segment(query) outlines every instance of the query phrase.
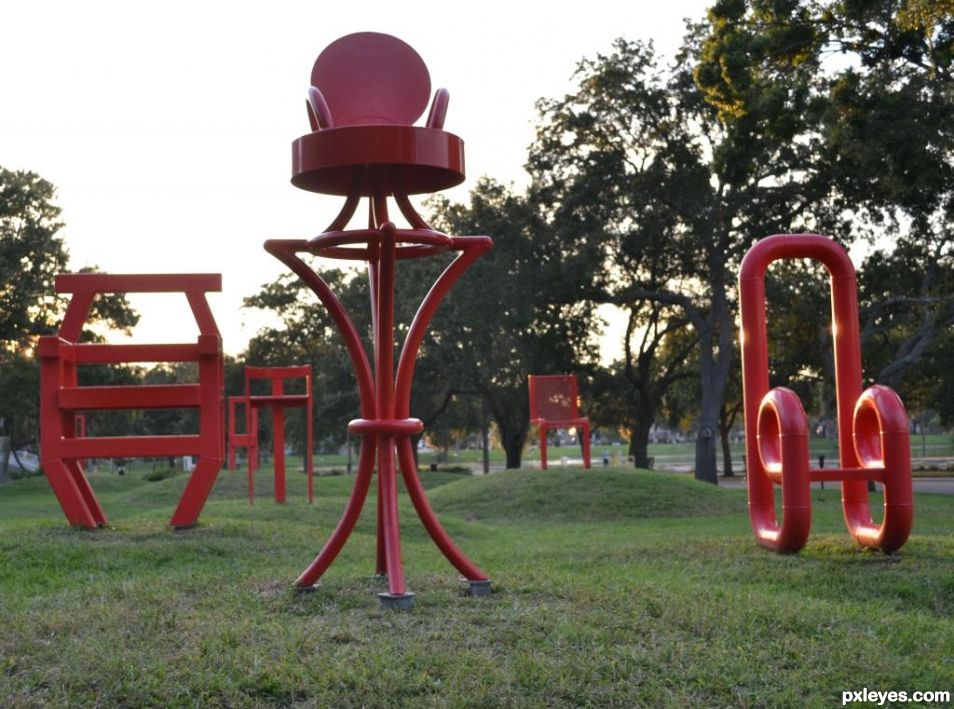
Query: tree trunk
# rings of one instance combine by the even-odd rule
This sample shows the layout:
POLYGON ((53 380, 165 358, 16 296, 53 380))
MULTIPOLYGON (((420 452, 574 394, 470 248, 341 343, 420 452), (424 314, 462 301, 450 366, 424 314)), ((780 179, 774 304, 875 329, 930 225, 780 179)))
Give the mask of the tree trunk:
POLYGON ((636 410, 635 425, 629 439, 629 453, 633 458, 633 466, 637 468, 649 468, 649 430, 652 426, 655 416, 651 407, 640 406, 636 410))
POLYGON ((3 484, 9 481, 8 470, 9 454, 11 449, 10 438, 7 436, 0 436, 0 484, 3 484))
POLYGON ((483 472, 486 476, 490 471, 490 455, 489 451, 490 441, 490 430, 489 421, 485 418, 482 424, 481 432, 482 450, 482 462, 483 472))
POLYGON ((734 477, 734 473, 732 467, 732 457, 729 436, 730 438, 730 433, 729 429, 723 427, 720 431, 720 435, 722 447, 723 461, 723 477, 734 477))
POLYGON ((501 439, 505 452, 507 469, 519 469, 521 466, 522 456, 522 452, 525 436, 519 435, 504 435, 502 431, 501 439))
POLYGON ((701 401, 696 445, 695 476, 697 480, 718 484, 716 443, 722 405, 729 369, 733 362, 735 327, 730 306, 726 296, 725 279, 725 265, 717 251, 710 253, 710 274, 709 283, 712 294, 712 304, 708 319, 698 320, 699 326, 701 401))

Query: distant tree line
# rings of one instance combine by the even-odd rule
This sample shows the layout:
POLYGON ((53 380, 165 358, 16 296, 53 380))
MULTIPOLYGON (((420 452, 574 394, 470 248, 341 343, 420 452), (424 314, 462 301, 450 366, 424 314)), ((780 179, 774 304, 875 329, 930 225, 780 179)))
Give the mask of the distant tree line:
MULTIPOLYGON (((606 52, 580 61, 570 94, 539 100, 536 136, 527 153, 528 187, 520 192, 487 177, 478 180, 465 205, 437 196, 429 202, 431 222, 446 233, 491 235, 496 245, 454 288, 435 318, 416 371, 412 409, 433 439, 494 429, 506 452, 507 467, 519 466, 528 433, 527 375, 575 371, 580 375, 584 409, 600 427, 625 431, 636 466, 648 464, 649 431, 656 422, 690 423, 696 438, 695 475, 714 483, 721 451, 723 472, 733 470, 727 441, 740 416, 736 276, 743 253, 758 239, 773 233, 819 231, 865 253, 859 273, 865 377, 897 388, 915 419, 933 411, 946 426, 954 423, 954 391, 944 369, 954 356, 954 259, 951 247, 954 217, 954 0, 718 0, 703 19, 688 24, 682 48, 671 61, 658 56, 651 44, 620 39, 606 52), (600 304, 617 306, 627 319, 620 360, 604 367, 599 358, 600 304)), ((29 438, 36 416, 21 393, 33 385, 29 339, 50 329, 57 311, 50 278, 66 264, 50 187, 34 176, 4 172, 0 208, 0 266, 5 290, 0 291, 0 412, 17 439, 29 438), (14 242, 27 249, 8 215, 25 210, 16 190, 34 190, 33 222, 45 225, 34 237, 48 246, 17 292, 10 291, 27 261, 8 252, 14 242)), ((242 364, 314 364, 316 438, 331 448, 345 442, 347 421, 358 411, 355 381, 334 325, 315 297, 287 274, 246 299, 246 307, 268 310, 276 317, 229 367, 230 391, 239 391, 242 364)), ((831 417, 834 403, 827 283, 819 268, 797 263, 773 267, 768 285, 771 377, 797 390, 814 418, 831 417)), ((436 258, 401 261, 396 304, 399 340, 444 262, 436 258)), ((346 269, 322 270, 370 345, 369 296, 365 275, 346 269)), ((115 308, 101 316, 117 327, 129 327, 135 315, 115 308)), ((161 369, 120 375, 174 379, 180 372, 161 369)), ((159 418, 143 416, 125 426, 160 426, 159 418)))

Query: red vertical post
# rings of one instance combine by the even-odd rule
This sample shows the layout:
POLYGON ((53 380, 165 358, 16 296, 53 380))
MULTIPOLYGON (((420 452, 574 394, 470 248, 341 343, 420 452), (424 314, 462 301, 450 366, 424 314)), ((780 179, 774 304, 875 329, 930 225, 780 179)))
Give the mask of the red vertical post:
MULTIPOLYGON (((284 410, 282 406, 273 404, 271 408, 273 419, 274 495, 276 503, 286 503, 285 447, 284 426, 284 410)), ((283 382, 281 378, 272 379, 272 397, 283 397, 283 382)))

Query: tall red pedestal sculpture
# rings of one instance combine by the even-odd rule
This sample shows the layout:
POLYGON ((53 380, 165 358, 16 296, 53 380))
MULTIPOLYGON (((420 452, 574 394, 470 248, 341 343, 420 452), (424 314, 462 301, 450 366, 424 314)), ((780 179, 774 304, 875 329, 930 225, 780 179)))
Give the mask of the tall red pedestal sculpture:
POLYGON ((77 461, 84 458, 147 457, 197 455, 199 459, 169 524, 180 529, 195 525, 223 462, 224 433, 222 400, 224 380, 221 338, 206 298, 206 292, 222 290, 220 274, 161 275, 113 275, 92 273, 58 275, 55 282, 56 292, 73 294, 57 336, 41 337, 39 345, 41 364, 41 465, 71 525, 92 528, 106 524, 106 516, 77 461), (78 341, 95 296, 100 293, 185 293, 200 332, 195 344, 116 344, 82 343, 78 341), (75 424, 77 411, 157 408, 197 408, 200 431, 191 435, 108 437, 78 438, 75 424), (194 384, 131 386, 79 386, 78 367, 85 364, 113 364, 138 362, 193 362, 198 364, 198 382, 194 384))
MULTIPOLYGON (((258 435, 258 410, 264 408, 271 409, 273 421, 274 496, 276 502, 283 504, 286 500, 285 449, 284 412, 286 408, 303 407, 306 412, 305 470, 307 478, 307 495, 309 504, 313 502, 313 419, 312 396, 312 365, 279 367, 245 367, 246 432, 253 429, 258 435), (271 393, 267 395, 251 395, 252 380, 263 379, 271 382, 271 393), (300 394, 285 394, 284 386, 285 380, 303 379, 304 392, 300 394)), ((248 491, 250 504, 254 502, 254 470, 250 454, 248 470, 248 491)))
POLYGON ((548 466, 547 449, 547 431, 553 429, 579 429, 584 467, 590 468, 591 459, 590 450, 590 424, 588 418, 579 416, 577 380, 575 373, 564 375, 529 375, 530 423, 539 427, 541 469, 546 470, 548 466))
POLYGON ((810 484, 814 481, 841 481, 843 513, 849 531, 858 544, 890 553, 900 548, 908 539, 914 518, 908 421, 901 399, 888 386, 875 385, 862 392, 858 307, 854 269, 845 250, 827 237, 815 235, 775 235, 756 243, 744 257, 740 272, 741 338, 749 509, 754 533, 759 544, 780 552, 797 552, 806 544, 811 522, 810 484), (840 468, 818 469, 809 468, 808 420, 797 394, 783 387, 769 389, 769 377, 765 309, 765 271, 777 259, 814 259, 824 264, 830 274, 840 460, 840 468), (880 525, 872 520, 867 484, 870 479, 884 484, 883 519, 880 525), (782 486, 782 521, 776 521, 774 485, 782 486))
POLYGON ((411 47, 392 36, 360 32, 335 41, 324 50, 314 64, 307 106, 312 132, 293 142, 293 184, 308 191, 345 196, 344 207, 325 232, 309 240, 272 240, 264 247, 294 271, 315 293, 328 310, 343 337, 357 377, 361 417, 351 422, 348 429, 362 439, 354 489, 339 523, 315 561, 296 579, 297 588, 313 588, 338 554, 353 529, 365 501, 377 461, 378 487, 378 521, 377 574, 387 577, 389 593, 378 594, 384 607, 404 609, 413 606, 413 594, 406 590, 400 546, 395 453, 414 508, 436 545, 468 581, 471 595, 490 594, 490 579, 454 545, 432 510, 418 476, 410 437, 424 429, 421 420, 409 417, 410 393, 416 357, 429 323, 445 295, 471 264, 493 246, 486 236, 452 237, 434 230, 415 212, 407 195, 432 192, 459 184, 464 178, 463 140, 442 130, 449 95, 443 88, 436 92, 425 127, 410 125, 424 112, 430 93, 430 79, 423 61, 411 47), (374 371, 351 318, 324 280, 297 255, 302 254, 368 262, 373 328, 374 371), (441 274, 421 304, 404 340, 395 376, 394 297, 396 262, 405 259, 431 256, 444 252, 458 252, 456 257, 441 274), (363 196, 369 199, 368 228, 346 228, 363 196), (388 198, 392 199, 411 228, 399 228, 389 219, 388 198))
POLYGON ((259 432, 258 408, 249 407, 246 397, 242 395, 228 397, 229 433, 228 439, 227 466, 229 470, 237 470, 237 448, 243 448, 247 449, 249 474, 253 473, 260 467, 258 438, 259 432), (239 420, 242 420, 246 430, 240 432, 237 425, 239 420), (238 406, 244 406, 243 414, 238 416, 238 406))

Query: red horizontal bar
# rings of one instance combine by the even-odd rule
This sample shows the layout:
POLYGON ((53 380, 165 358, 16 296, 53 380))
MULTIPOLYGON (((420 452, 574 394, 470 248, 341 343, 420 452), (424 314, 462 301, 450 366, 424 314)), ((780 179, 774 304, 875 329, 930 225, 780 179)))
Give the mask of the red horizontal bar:
POLYGON ((187 292, 185 291, 219 292, 222 288, 222 274, 122 274, 78 273, 76 274, 60 274, 55 277, 55 290, 59 293, 79 293, 83 292, 106 293, 187 292))
POLYGON ((203 451, 202 441, 200 435, 179 435, 175 436, 143 436, 83 438, 61 439, 60 443, 63 458, 100 458, 141 456, 146 457, 155 457, 173 455, 197 455, 203 451))
POLYGON ((184 408, 198 407, 200 403, 200 387, 196 384, 179 384, 175 385, 104 386, 74 387, 60 389, 59 403, 60 409, 73 410, 82 410, 184 408))
POLYGON ((585 422, 589 422, 586 417, 579 417, 579 418, 555 420, 556 419, 549 419, 535 418, 530 421, 531 425, 544 425, 548 428, 566 428, 580 426, 585 422))
POLYGON ((80 364, 103 363, 164 362, 186 362, 199 361, 199 347, 195 344, 76 344, 74 345, 61 345, 64 358, 80 364))
POLYGON ((293 407, 307 406, 309 398, 308 395, 289 395, 265 395, 259 396, 257 395, 248 397, 252 406, 255 407, 272 406, 293 407))
POLYGON ((271 379, 301 377, 306 375, 310 375, 312 370, 310 365, 301 365, 299 366, 271 367, 256 367, 250 366, 246 367, 246 379, 271 379))
POLYGON ((811 481, 831 481, 854 480, 871 480, 884 482, 884 467, 874 467, 872 468, 837 468, 811 469, 809 472, 811 481))

